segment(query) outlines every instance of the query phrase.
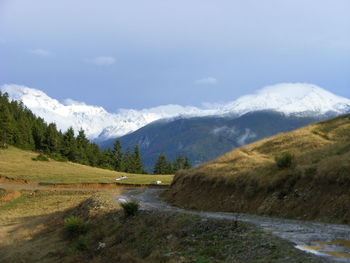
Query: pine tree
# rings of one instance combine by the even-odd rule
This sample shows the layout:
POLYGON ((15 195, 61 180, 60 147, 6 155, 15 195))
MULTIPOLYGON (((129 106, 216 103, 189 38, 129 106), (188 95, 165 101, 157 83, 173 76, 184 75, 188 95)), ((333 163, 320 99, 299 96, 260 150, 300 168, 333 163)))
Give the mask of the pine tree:
POLYGON ((190 169, 192 166, 190 161, 188 157, 186 155, 184 163, 184 169, 190 169))
POLYGON ((99 162, 100 158, 101 160, 100 154, 101 156, 101 152, 97 144, 93 143, 90 143, 87 150, 87 157, 91 166, 98 166, 99 162))
POLYGON ((139 149, 140 148, 136 145, 135 145, 133 154, 131 160, 132 158, 132 173, 136 173, 140 174, 145 173, 145 170, 142 161, 139 149))
POLYGON ((184 159, 182 155, 180 153, 174 161, 173 166, 174 171, 180 170, 184 168, 184 159))
POLYGON ((44 147, 44 135, 45 129, 47 129, 46 125, 43 120, 44 119, 39 118, 35 120, 34 121, 32 127, 32 134, 34 142, 34 149, 38 149, 36 150, 43 149, 44 147))
POLYGON ((43 150, 48 153, 55 153, 59 151, 60 141, 59 134, 56 127, 56 124, 52 123, 50 124, 49 124, 44 134, 44 140, 43 144, 44 146, 42 150, 43 150))
POLYGON ((114 144, 113 150, 114 166, 115 170, 118 171, 122 171, 122 167, 123 155, 121 148, 121 145, 120 140, 117 139, 114 144))
POLYGON ((76 156, 77 162, 84 164, 89 164, 89 161, 87 157, 87 153, 89 142, 89 141, 86 137, 85 133, 83 129, 80 129, 78 135, 76 139, 77 147, 77 158, 76 156))
POLYGON ((122 169, 123 172, 131 173, 132 171, 132 156, 130 152, 130 147, 129 147, 125 150, 127 151, 123 154, 122 169))
POLYGON ((74 136, 74 131, 72 127, 70 127, 66 132, 63 137, 62 151, 61 149, 61 151, 63 156, 67 157, 69 161, 75 162, 77 159, 77 144, 76 140, 74 136))
POLYGON ((11 143, 13 127, 12 124, 12 120, 8 107, 4 104, 0 104, 0 147, 2 148, 6 148, 9 143, 11 143))
POLYGON ((173 166, 171 162, 168 162, 166 172, 166 174, 173 174, 174 172, 173 166))
POLYGON ((167 160, 165 155, 164 153, 160 153, 158 156, 158 158, 154 166, 153 173, 156 174, 167 174, 168 166, 167 160))
POLYGON ((114 170, 114 162, 112 150, 109 147, 107 150, 103 151, 101 155, 100 154, 99 167, 107 169, 114 170))

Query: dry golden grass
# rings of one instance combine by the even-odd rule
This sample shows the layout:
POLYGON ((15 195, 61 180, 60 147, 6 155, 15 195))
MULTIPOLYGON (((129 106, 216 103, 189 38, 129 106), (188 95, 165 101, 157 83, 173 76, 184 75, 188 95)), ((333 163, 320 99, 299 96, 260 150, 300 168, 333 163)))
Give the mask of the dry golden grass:
POLYGON ((62 236, 63 219, 72 211, 83 214, 86 213, 93 215, 107 211, 119 209, 118 204, 113 200, 113 196, 120 193, 121 189, 115 189, 114 193, 103 193, 62 191, 53 190, 49 191, 19 191, 20 195, 4 204, 0 204, 0 262, 58 262, 46 256, 54 251, 64 251, 67 247, 67 242, 62 236), (94 200, 105 206, 99 207, 95 212, 93 203, 88 200, 94 200), (91 204, 90 210, 86 207, 80 207, 82 202, 91 204))
POLYGON ((305 168, 317 162, 317 169, 320 174, 342 164, 347 165, 349 162, 348 150, 350 150, 348 146, 350 139, 350 117, 347 115, 325 122, 318 123, 292 132, 284 133, 238 148, 210 162, 204 164, 188 171, 184 171, 180 173, 181 177, 188 176, 197 176, 209 178, 224 178, 230 182, 235 176, 243 175, 247 175, 259 177, 268 177, 272 174, 283 172, 278 170, 275 164, 275 158, 279 156, 284 152, 288 151, 296 156, 297 168, 305 168), (339 152, 344 148, 341 154, 339 152))
POLYGON ((0 150, 0 175, 18 179, 24 179, 30 181, 49 183, 112 183, 116 182, 115 179, 123 175, 129 178, 120 182, 131 184, 151 184, 158 180, 162 181, 163 184, 170 184, 174 175, 152 175, 130 174, 122 173, 104 169, 96 168, 84 165, 68 162, 59 162, 52 160, 48 162, 38 161, 33 161, 31 157, 35 157, 39 154, 28 151, 24 151, 14 147, 9 147, 8 149, 0 150))

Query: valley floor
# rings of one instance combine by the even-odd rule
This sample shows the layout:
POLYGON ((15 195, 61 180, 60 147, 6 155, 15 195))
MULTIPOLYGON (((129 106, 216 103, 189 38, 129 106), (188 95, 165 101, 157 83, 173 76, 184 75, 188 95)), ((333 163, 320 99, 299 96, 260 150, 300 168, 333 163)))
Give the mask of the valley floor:
POLYGON ((191 214, 185 214, 172 211, 148 210, 141 210, 138 215, 131 217, 125 217, 116 200, 120 195, 119 188, 113 192, 67 191, 63 189, 49 190, 36 190, 0 189, 0 262, 45 262, 49 263, 58 262, 123 262, 127 263, 140 262, 167 262, 171 263, 180 262, 208 263, 213 262, 323 262, 323 259, 302 252, 294 248, 292 244, 273 235, 268 231, 263 231, 250 224, 233 220, 206 218, 191 214), (64 219, 71 216, 76 216, 81 218, 87 226, 88 232, 74 238, 69 238, 65 235, 63 223, 64 219))

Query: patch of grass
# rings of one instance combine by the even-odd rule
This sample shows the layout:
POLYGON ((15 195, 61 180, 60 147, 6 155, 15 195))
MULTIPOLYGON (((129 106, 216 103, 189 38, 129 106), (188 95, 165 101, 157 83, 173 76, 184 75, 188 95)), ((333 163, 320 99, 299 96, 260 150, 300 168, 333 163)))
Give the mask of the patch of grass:
POLYGON ((291 168, 294 164, 295 156, 289 152, 283 152, 282 155, 275 158, 276 164, 278 168, 283 169, 291 168))
POLYGON ((49 183, 115 183, 117 178, 126 175, 127 179, 120 181, 121 183, 136 184, 151 184, 159 180, 163 182, 163 184, 170 184, 174 175, 155 175, 133 174, 122 173, 88 166, 74 163, 51 160, 50 162, 33 162, 32 159, 37 157, 37 153, 25 151, 11 146, 7 149, 0 151, 0 174, 11 178, 28 180, 29 181, 49 183))
POLYGON ((2 188, 0 188, 0 197, 1 199, 4 195, 5 197, 6 191, 6 190, 2 188))
POLYGON ((47 161, 48 163, 49 160, 45 155, 41 154, 37 155, 39 156, 33 157, 32 156, 32 160, 35 161, 47 161))
POLYGON ((20 204, 25 202, 27 200, 29 196, 27 195, 21 195, 21 196, 14 200, 10 202, 6 203, 1 206, 0 207, 0 211, 9 210, 15 207, 20 204))
POLYGON ((75 216, 71 216, 69 217, 64 219, 64 229, 65 233, 68 238, 75 238, 81 235, 86 233, 88 230, 88 228, 86 224, 83 220, 84 219, 75 216))

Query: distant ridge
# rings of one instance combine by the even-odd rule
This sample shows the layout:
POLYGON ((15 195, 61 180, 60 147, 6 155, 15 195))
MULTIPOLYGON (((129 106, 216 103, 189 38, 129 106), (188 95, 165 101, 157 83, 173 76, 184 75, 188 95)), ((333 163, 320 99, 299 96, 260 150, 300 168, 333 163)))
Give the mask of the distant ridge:
POLYGON ((165 105, 152 108, 139 110, 127 109, 120 109, 115 113, 109 113, 102 107, 87 105, 83 103, 68 99, 62 103, 48 96, 42 91, 14 84, 8 84, 0 86, 0 91, 8 93, 11 99, 21 101, 38 116, 43 118, 48 122, 55 122, 59 129, 65 130, 71 126, 76 130, 83 128, 90 139, 103 141, 102 140, 119 137, 137 130, 152 122, 157 120, 178 117, 187 118, 209 116, 219 116, 228 115, 238 117, 250 112, 266 110, 272 110, 288 115, 295 115, 307 117, 315 117, 322 115, 329 114, 333 116, 343 114, 350 112, 350 100, 346 98, 338 96, 313 84, 301 83, 282 83, 263 88, 259 90, 254 94, 243 96, 234 101, 224 104, 216 105, 212 107, 203 109, 191 106, 169 105, 165 105))

